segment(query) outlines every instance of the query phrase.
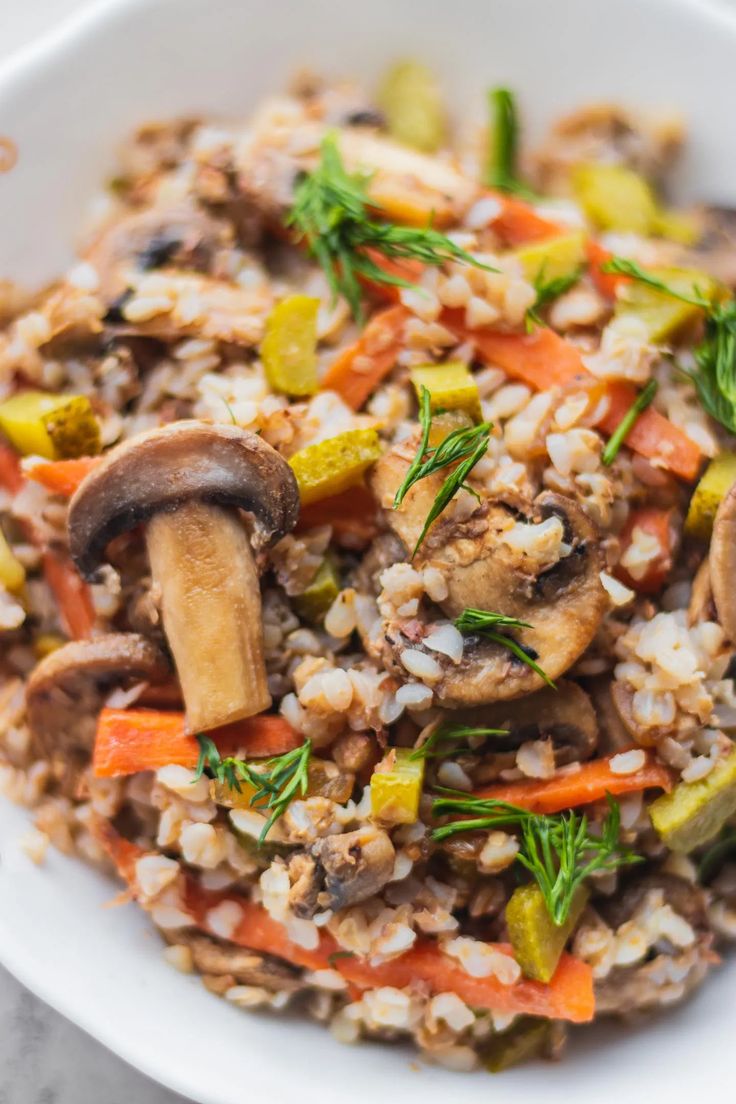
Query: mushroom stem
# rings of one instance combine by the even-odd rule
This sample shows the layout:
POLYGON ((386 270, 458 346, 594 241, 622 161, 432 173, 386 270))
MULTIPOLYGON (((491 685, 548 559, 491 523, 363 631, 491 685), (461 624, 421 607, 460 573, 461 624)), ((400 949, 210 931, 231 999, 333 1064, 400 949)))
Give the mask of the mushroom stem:
POLYGON ((147 526, 146 541, 154 585, 159 590, 164 628, 172 652, 182 689, 190 731, 205 730, 264 711, 272 704, 266 681, 261 612, 260 586, 248 535, 236 512, 193 500, 153 517, 147 526))

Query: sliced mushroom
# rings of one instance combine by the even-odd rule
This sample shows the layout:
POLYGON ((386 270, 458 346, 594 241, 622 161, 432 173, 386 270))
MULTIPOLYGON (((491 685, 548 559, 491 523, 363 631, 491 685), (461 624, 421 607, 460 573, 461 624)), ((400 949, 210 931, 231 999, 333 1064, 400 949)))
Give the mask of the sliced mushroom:
POLYGON ((296 992, 304 986, 298 972, 283 961, 259 954, 232 944, 225 943, 204 935, 178 931, 169 937, 175 942, 189 947, 195 970, 210 977, 225 978, 229 980, 228 988, 234 984, 252 986, 275 992, 296 992))
POLYGON ((86 259, 94 268, 99 279, 99 292, 105 302, 111 304, 126 291, 132 274, 166 266, 176 266, 205 272, 210 266, 215 252, 228 243, 228 231, 224 223, 220 223, 193 205, 180 204, 172 207, 155 207, 129 213, 104 228, 86 252, 86 259))
POLYGON ((688 623, 691 627, 703 621, 714 620, 718 617, 714 605, 709 559, 707 555, 702 561, 693 579, 688 610, 688 623))
POLYGON ((265 710, 270 704, 264 661, 260 588, 253 552, 279 539, 295 525, 300 504, 295 479, 287 463, 257 435, 233 427, 181 421, 140 435, 114 448, 80 486, 70 504, 68 519, 70 552, 82 575, 93 577, 112 538, 147 520, 146 541, 154 585, 159 594, 164 629, 176 664, 191 731, 206 730, 265 710), (247 511, 253 519, 249 530, 244 525, 235 508, 247 511))
MULTIPOLYGON (((448 617, 456 618, 466 607, 501 613, 527 622, 533 627, 517 631, 516 639, 552 680, 564 673, 591 642, 608 605, 600 579, 603 562, 598 533, 592 521, 573 500, 546 491, 532 503, 487 500, 464 522, 439 519, 423 544, 415 562, 437 567, 447 580, 448 597, 438 605, 448 617), (516 544, 508 544, 504 536, 517 524, 541 522, 554 517, 561 519, 566 554, 547 566, 532 559, 516 544)), ((544 686, 542 678, 506 648, 479 635, 467 635, 461 664, 446 664, 434 692, 441 703, 452 706, 479 704, 521 697, 544 686)), ((385 508, 386 523, 401 539, 406 549, 413 548, 439 489, 441 476, 424 478, 411 489, 398 511, 390 508, 395 492, 405 475, 412 456, 412 444, 403 443, 387 453, 377 462, 371 477, 374 496, 385 508)), ((413 639, 406 639, 400 622, 387 631, 387 660, 398 670, 401 650, 418 645, 416 618, 412 626, 413 639)))
POLYGON ((709 552, 710 580, 719 621, 729 639, 736 643, 736 484, 733 484, 721 502, 715 517, 709 552))
POLYGON ((71 642, 51 653, 36 666, 27 683, 26 702, 29 725, 43 755, 48 757, 60 754, 71 756, 89 752, 93 744, 97 715, 111 689, 131 681, 161 682, 170 674, 170 666, 165 656, 154 644, 137 634, 120 633, 103 635, 89 640, 71 642))
POLYGON ((577 684, 567 680, 560 680, 555 691, 548 687, 510 702, 503 701, 471 709, 453 711, 452 722, 473 726, 506 729, 509 736, 492 737, 493 750, 505 751, 518 748, 525 742, 548 738, 552 740, 555 750, 555 762, 557 766, 587 760, 596 752, 598 740, 598 727, 595 711, 589 697, 577 684))
POLYGON ((289 873, 291 882, 290 905, 299 916, 312 916, 317 909, 342 909, 365 900, 380 891, 390 878, 394 870, 395 852, 389 836, 385 831, 371 826, 365 826, 353 832, 328 836, 316 841, 308 853, 299 853, 290 860, 289 873))
POLYGON ((643 747, 655 746, 672 732, 672 726, 652 725, 645 725, 636 716, 634 710, 634 700, 635 688, 625 681, 613 680, 610 691, 612 701, 620 720, 629 736, 639 745, 643 747))
POLYGON ((686 252, 683 263, 706 271, 716 279, 730 287, 736 287, 736 209, 716 206, 710 206, 703 209, 700 215, 702 231, 700 239, 694 248, 686 252))

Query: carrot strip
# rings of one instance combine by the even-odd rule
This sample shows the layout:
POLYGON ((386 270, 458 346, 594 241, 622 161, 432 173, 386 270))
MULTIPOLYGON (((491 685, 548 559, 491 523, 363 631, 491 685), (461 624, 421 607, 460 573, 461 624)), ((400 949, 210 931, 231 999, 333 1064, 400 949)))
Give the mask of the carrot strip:
POLYGON ((68 497, 72 496, 82 481, 101 461, 102 457, 82 457, 74 459, 40 462, 26 469, 25 473, 28 478, 43 485, 46 489, 53 493, 68 497))
MULTIPOLYGON (((422 262, 408 258, 389 258, 377 250, 369 248, 365 250, 366 254, 375 265, 390 276, 399 278, 411 283, 416 283, 421 278, 424 268, 422 262)), ((384 301, 399 303, 401 287, 372 280, 366 277, 361 277, 361 283, 365 289, 371 292, 384 301)))
POLYGON ((15 495, 23 488, 24 480, 19 458, 16 452, 7 444, 0 442, 0 486, 9 493, 15 495))
MULTIPOLYGON (((495 977, 477 978, 468 974, 433 942, 426 939, 419 941, 412 950, 378 967, 358 957, 332 957, 340 949, 331 935, 321 930, 317 947, 307 949, 289 939, 286 928, 274 920, 261 906, 235 894, 205 890, 191 875, 185 875, 183 883, 183 905, 198 927, 215 935, 219 934, 209 921, 210 910, 225 902, 236 904, 242 916, 229 940, 243 947, 276 956, 306 969, 336 968, 358 991, 387 986, 403 988, 420 984, 432 994, 454 992, 471 1006, 514 1014, 525 1014, 576 1022, 587 1022, 593 1018, 595 1007, 591 967, 565 953, 550 983, 544 984, 522 978, 510 985, 503 985, 495 977)), ((121 838, 108 821, 96 817, 91 830, 111 857, 133 893, 137 894, 136 862, 146 854, 143 849, 121 838)), ((509 944, 489 944, 495 951, 513 957, 509 944)))
POLYGON ((538 214, 530 205, 519 199, 494 191, 489 193, 502 204, 501 213, 491 222, 492 227, 507 246, 512 247, 549 239, 565 233, 565 227, 538 214))
POLYGON ((464 324, 462 311, 447 310, 442 313, 440 321, 455 333, 462 340, 472 341, 483 360, 501 368, 511 377, 522 381, 536 390, 544 390, 553 386, 567 384, 577 377, 585 377, 587 373, 577 349, 550 328, 539 328, 528 334, 508 333, 491 330, 469 330, 464 324))
POLYGON ((345 492, 319 501, 302 508, 296 528, 296 533, 324 525, 331 525, 333 530, 333 538, 340 544, 347 547, 361 547, 373 540, 379 531, 376 516, 376 503, 367 487, 359 485, 345 492))
POLYGON ((328 369, 321 383, 321 388, 335 390, 352 409, 359 410, 377 386, 392 369, 402 348, 404 328, 409 313, 401 306, 393 306, 374 315, 369 321, 359 339, 340 354, 328 369))
POLYGON ((611 756, 583 763, 577 771, 561 772, 551 779, 535 781, 518 781, 505 784, 496 784, 473 792, 473 797, 498 800, 510 803, 537 813, 551 814, 603 799, 609 794, 613 795, 634 792, 649 788, 658 788, 669 792, 675 783, 673 773, 647 752, 647 761, 639 771, 624 775, 613 773, 610 764, 611 756))
MULTIPOLYGON (((634 451, 688 481, 693 482, 699 473, 702 457, 701 449, 683 430, 676 426, 650 405, 640 415, 627 436, 625 444, 634 451)), ((609 408, 599 423, 599 428, 609 435, 613 433, 635 400, 637 392, 632 385, 622 382, 613 382, 608 385, 609 408)))
MULTIPOLYGON (((198 761, 199 745, 195 737, 187 732, 184 713, 149 710, 122 710, 105 708, 99 714, 93 757, 93 770, 96 777, 117 777, 160 768, 172 764, 194 768, 198 761)), ((254 758, 269 758, 292 750, 303 743, 303 737, 281 716, 262 714, 223 726, 208 733, 222 755, 230 755, 240 751, 254 758)))
POLYGON ((95 625, 96 616, 89 587, 84 583, 67 554, 48 549, 43 552, 42 561, 44 576, 55 597, 64 631, 74 640, 90 638, 95 625))
POLYGON ((655 538, 661 551, 657 556, 648 562, 645 573, 638 578, 634 577, 619 563, 615 569, 616 577, 639 593, 650 594, 658 592, 663 586, 672 567, 677 535, 677 527, 675 523, 675 510, 652 506, 647 506, 632 510, 620 534, 621 550, 623 554, 633 543, 634 531, 638 529, 655 538))
POLYGON ((590 275, 598 291, 609 300, 615 300, 618 291, 621 286, 630 282, 629 277, 621 274, 603 272, 603 265, 613 257, 612 253, 593 239, 588 239, 586 243, 586 252, 590 275))

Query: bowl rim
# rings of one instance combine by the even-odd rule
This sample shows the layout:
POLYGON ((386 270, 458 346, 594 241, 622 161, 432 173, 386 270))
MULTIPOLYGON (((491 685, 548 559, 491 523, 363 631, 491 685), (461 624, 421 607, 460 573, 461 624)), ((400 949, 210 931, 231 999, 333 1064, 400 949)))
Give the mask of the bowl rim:
MULTIPOLYGON (((88 0, 83 6, 67 15, 53 27, 14 51, 0 63, 0 102, 6 93, 16 91, 26 83, 38 79, 46 66, 67 52, 86 47, 93 42, 97 34, 109 24, 122 21, 154 6, 175 8, 176 0, 88 0)), ((0 944, 0 962, 23 985, 40 999, 126 1063, 157 1083, 189 1099, 190 1087, 169 1066, 157 1064, 146 1055, 145 1050, 136 1046, 135 1038, 122 1039, 90 1010, 80 1010, 72 996, 67 996, 50 982, 42 970, 34 968, 33 959, 13 945, 9 954, 7 941, 0 944)), ((661 7, 684 11, 704 22, 710 22, 715 30, 731 36, 736 47, 736 2, 732 0, 647 0, 661 7)), ((81 862, 77 857, 57 856, 61 864, 81 862)), ((199 1098, 202 1104, 220 1104, 220 1097, 199 1098)), ((27 818, 27 810, 19 810, 19 817, 27 818)), ((588 0, 590 4, 607 0, 588 0)))

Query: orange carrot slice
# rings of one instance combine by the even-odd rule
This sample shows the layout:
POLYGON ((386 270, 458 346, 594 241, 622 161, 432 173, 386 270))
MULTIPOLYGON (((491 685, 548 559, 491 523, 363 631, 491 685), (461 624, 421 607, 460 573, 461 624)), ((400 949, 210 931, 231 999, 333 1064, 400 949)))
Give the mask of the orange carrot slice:
POLYGON ((42 561, 44 576, 55 598, 63 628, 72 639, 86 639, 91 636, 96 620, 96 616, 89 587, 82 580, 67 553, 50 549, 43 552, 42 561))
POLYGON ((603 799, 609 794, 614 795, 656 788, 669 792, 675 783, 673 773, 650 753, 646 753, 647 758, 644 766, 631 774, 616 774, 610 767, 611 756, 583 763, 577 771, 561 771, 551 779, 530 781, 523 780, 504 784, 495 784, 473 792, 474 797, 504 801, 538 813, 551 814, 603 799))
MULTIPOLYGON (((124 710, 104 708, 99 715, 93 757, 93 771, 96 777, 120 777, 173 764, 193 768, 197 765, 199 754, 199 744, 195 737, 186 731, 184 714, 151 710, 124 710)), ((304 738, 281 716, 261 714, 208 732, 222 756, 242 752, 253 758, 269 758, 294 749, 304 742, 304 738)))
MULTIPOLYGON (((626 437, 625 444, 634 451, 691 483, 697 478, 703 457, 699 446, 683 431, 650 405, 640 415, 626 437)), ((624 382, 612 382, 607 387, 609 402, 608 410, 598 424, 600 428, 609 435, 613 433, 635 400, 637 392, 633 386, 624 382)))
POLYGON ((393 306, 376 314, 370 319, 358 341, 343 351, 329 367, 321 383, 321 388, 335 390, 352 409, 359 410, 374 390, 392 369, 402 348, 404 329, 409 313, 401 306, 393 306))
POLYGON ((646 571, 640 578, 634 578, 620 563, 615 570, 616 576, 624 583, 640 593, 649 594, 658 592, 665 583, 672 567, 677 537, 676 512, 673 508, 667 509, 654 506, 648 506, 632 510, 620 534, 620 541, 622 554, 633 544, 635 530, 639 530, 655 538, 661 551, 647 564, 646 571))
POLYGON ((331 525, 333 530, 333 539, 339 544, 345 547, 361 548, 374 539, 378 532, 376 503, 367 487, 359 485, 347 491, 311 504, 302 508, 296 528, 298 532, 324 525, 331 525))
POLYGON ((102 457, 82 457, 74 459, 40 462, 26 469, 25 473, 28 478, 43 485, 46 489, 53 493, 68 497, 72 496, 82 481, 101 461, 102 457))

